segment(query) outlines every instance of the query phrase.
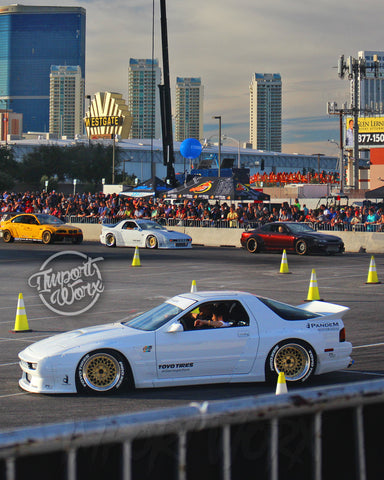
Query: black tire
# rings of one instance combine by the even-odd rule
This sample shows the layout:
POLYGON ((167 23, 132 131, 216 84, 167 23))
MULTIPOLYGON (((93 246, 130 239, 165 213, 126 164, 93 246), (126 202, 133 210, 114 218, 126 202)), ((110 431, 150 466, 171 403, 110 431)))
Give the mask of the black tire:
POLYGON ((279 342, 274 346, 267 357, 266 366, 266 380, 275 383, 277 379, 279 372, 284 372, 286 381, 301 383, 308 381, 316 370, 317 360, 314 350, 310 345, 303 341, 296 339, 292 339, 279 342))
POLYGON ((52 243, 52 236, 51 232, 47 231, 44 231, 42 235, 42 241, 44 244, 48 244, 52 243))
POLYGON ((258 241, 255 237, 251 237, 247 240, 246 247, 249 253, 255 253, 259 251, 259 245, 258 241))
POLYGON ((125 360, 122 355, 115 351, 109 350, 101 350, 87 353, 81 360, 76 370, 76 384, 78 392, 101 394, 111 394, 126 390, 133 385, 131 372, 125 360))
POLYGON ((295 245, 295 250, 298 255, 304 255, 308 254, 308 250, 309 252, 307 241, 302 239, 298 239, 295 245))
POLYGON ((112 233, 108 233, 105 238, 106 242, 106 246, 111 248, 116 247, 116 239, 114 235, 112 233))
POLYGON ((157 238, 153 235, 149 235, 146 239, 146 248, 154 249, 158 248, 158 243, 157 238))
POLYGON ((79 236, 79 237, 72 239, 72 243, 74 244, 78 244, 82 243, 83 239, 83 236, 79 236))
POLYGON ((14 238, 9 230, 4 230, 3 233, 3 241, 6 243, 12 243, 14 240, 14 238))

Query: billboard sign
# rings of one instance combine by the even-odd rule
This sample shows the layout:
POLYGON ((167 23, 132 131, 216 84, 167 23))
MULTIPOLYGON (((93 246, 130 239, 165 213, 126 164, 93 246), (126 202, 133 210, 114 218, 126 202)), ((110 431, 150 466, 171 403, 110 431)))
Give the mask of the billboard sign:
MULTIPOLYGON (((358 117, 358 142, 359 146, 384 146, 384 117, 358 117)), ((346 121, 345 148, 353 148, 354 122, 353 118, 347 116, 346 121)))

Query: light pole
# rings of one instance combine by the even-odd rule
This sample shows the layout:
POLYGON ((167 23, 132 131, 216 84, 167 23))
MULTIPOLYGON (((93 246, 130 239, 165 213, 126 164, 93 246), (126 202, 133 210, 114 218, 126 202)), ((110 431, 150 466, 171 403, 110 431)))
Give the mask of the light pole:
POLYGON ((328 142, 333 143, 338 147, 340 152, 339 157, 339 167, 340 187, 340 193, 344 193, 344 156, 342 142, 340 146, 339 145, 335 140, 329 138, 328 142))
POLYGON ((219 120, 219 135, 218 154, 218 177, 222 176, 221 175, 221 118, 223 117, 219 116, 214 116, 211 118, 219 120))

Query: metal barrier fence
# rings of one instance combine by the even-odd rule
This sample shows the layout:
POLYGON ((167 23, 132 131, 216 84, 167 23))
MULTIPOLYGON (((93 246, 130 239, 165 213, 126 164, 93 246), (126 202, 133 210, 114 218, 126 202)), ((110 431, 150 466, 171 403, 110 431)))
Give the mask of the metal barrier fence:
MULTIPOLYGON (((152 219, 167 227, 180 226, 202 228, 230 228, 253 229, 257 228, 263 224, 262 222, 253 221, 245 223, 242 223, 236 220, 206 220, 188 219, 166 218, 161 217, 152 219)), ((317 231, 345 231, 368 232, 384 232, 384 224, 371 224, 366 226, 364 223, 350 224, 339 224, 333 225, 328 223, 304 222, 317 231)), ((111 217, 105 217, 101 219, 98 217, 86 217, 68 216, 63 218, 64 222, 71 223, 100 224, 115 224, 122 220, 121 218, 111 217)))
POLYGON ((259 480, 374 480, 384 478, 383 446, 381 435, 384 425, 384 379, 347 385, 303 390, 285 394, 255 396, 197 404, 193 403, 187 406, 104 418, 88 421, 36 427, 0 433, 0 480, 28 480, 32 477, 41 480, 95 480, 99 479, 116 480, 193 480, 197 479, 228 480, 255 478, 259 480))

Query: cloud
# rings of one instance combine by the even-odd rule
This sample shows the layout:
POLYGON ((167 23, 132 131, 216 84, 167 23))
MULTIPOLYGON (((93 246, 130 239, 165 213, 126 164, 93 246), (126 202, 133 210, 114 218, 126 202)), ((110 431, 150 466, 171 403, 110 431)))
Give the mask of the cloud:
MULTIPOLYGON (((236 0, 196 0, 189 2, 182 0, 167 0, 167 9, 171 88, 174 94, 175 76, 192 76, 201 77, 205 92, 204 112, 206 129, 214 128, 215 122, 211 117, 218 114, 222 115, 223 121, 239 132, 241 139, 247 139, 249 127, 249 85, 253 72, 281 73, 283 85, 283 149, 290 148, 292 135, 308 146, 311 135, 316 146, 318 141, 317 119, 324 118, 320 123, 326 125, 326 102, 335 101, 341 104, 348 99, 348 81, 339 79, 335 67, 341 54, 357 56, 359 50, 384 50, 381 20, 384 7, 381 0, 367 0, 363 2, 320 0, 313 2, 302 0, 236 0), (302 118, 313 118, 314 122, 302 123, 302 118)), ((154 55, 162 64, 160 22, 160 2, 148 0, 59 0, 42 0, 41 5, 78 5, 87 9, 86 93, 108 90, 121 92, 126 98, 129 58, 150 58, 152 54, 152 30, 154 26, 154 55)), ((338 125, 333 118, 329 123, 329 132, 337 137, 338 125)), ((324 139, 324 148, 329 147, 324 139)), ((300 152, 300 141, 296 148, 300 152)))

